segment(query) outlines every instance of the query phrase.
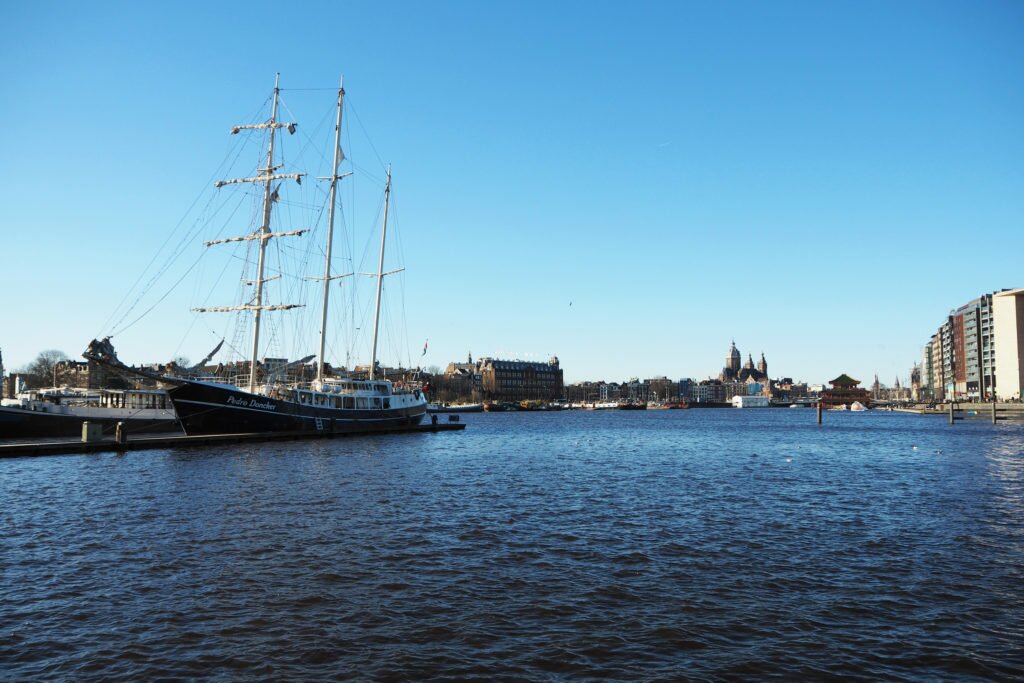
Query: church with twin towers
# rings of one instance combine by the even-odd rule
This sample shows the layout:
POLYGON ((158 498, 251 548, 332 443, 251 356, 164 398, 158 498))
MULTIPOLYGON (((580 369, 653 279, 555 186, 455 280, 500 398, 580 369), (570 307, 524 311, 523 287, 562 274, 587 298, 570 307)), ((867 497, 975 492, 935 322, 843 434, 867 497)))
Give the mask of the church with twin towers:
POLYGON ((762 351, 759 362, 755 366, 752 356, 748 354, 747 363, 741 366, 741 355, 733 340, 726 357, 725 365, 719 376, 719 380, 724 383, 738 382, 745 383, 767 383, 768 379, 766 360, 762 351))

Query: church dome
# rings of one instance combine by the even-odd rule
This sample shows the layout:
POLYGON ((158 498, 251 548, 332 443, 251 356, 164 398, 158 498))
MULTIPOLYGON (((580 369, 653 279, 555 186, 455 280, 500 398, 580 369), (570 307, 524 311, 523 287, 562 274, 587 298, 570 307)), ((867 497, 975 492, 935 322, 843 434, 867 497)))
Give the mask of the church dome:
POLYGON ((739 370, 741 365, 741 357, 740 353, 735 345, 734 341, 733 341, 730 349, 727 354, 725 368, 733 370, 739 370))

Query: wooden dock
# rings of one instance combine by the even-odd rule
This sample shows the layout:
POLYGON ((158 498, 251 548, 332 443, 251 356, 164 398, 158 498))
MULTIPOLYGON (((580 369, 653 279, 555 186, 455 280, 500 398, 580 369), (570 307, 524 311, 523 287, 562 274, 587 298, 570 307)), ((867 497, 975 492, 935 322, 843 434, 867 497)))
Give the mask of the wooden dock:
POLYGON ((0 443, 0 458, 110 452, 173 448, 186 448, 261 442, 324 439, 375 434, 391 434, 432 433, 464 430, 466 424, 459 422, 440 422, 401 427, 374 428, 371 424, 354 431, 336 432, 313 431, 297 432, 222 434, 197 436, 175 435, 136 436, 128 439, 122 444, 111 438, 89 441, 74 439, 46 441, 0 443))
POLYGON ((946 415, 948 411, 946 409, 930 408, 916 408, 894 407, 886 409, 884 410, 891 412, 895 412, 911 414, 928 415, 946 415))
POLYGON ((961 403, 952 403, 938 404, 933 407, 893 407, 887 409, 894 412, 928 415, 939 415, 946 416, 950 424, 962 420, 989 421, 994 424, 999 421, 1024 421, 1024 404, 1018 403, 967 402, 961 403))

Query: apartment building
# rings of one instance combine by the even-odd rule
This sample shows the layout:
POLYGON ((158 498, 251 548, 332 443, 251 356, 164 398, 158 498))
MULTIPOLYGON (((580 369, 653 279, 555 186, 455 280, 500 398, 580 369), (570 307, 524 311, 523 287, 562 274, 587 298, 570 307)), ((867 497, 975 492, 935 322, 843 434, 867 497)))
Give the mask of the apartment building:
POLYGON ((993 334, 998 330, 998 339, 993 351, 995 371, 995 385, 998 397, 1005 400, 1021 400, 1024 383, 1024 289, 1014 289, 993 294, 993 334))
POLYGON ((922 350, 921 386, 925 397, 937 400, 983 400, 1020 398, 1021 386, 1024 382, 1021 355, 1024 341, 1024 288, 984 294, 951 311, 922 350))

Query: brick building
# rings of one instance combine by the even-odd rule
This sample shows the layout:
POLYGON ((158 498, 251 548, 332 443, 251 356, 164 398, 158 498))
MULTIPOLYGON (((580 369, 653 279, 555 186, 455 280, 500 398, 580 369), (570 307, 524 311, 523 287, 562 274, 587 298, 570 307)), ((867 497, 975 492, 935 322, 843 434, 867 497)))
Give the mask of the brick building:
POLYGON ((480 360, 478 367, 483 394, 486 400, 507 401, 538 400, 550 401, 562 398, 564 389, 563 374, 558 358, 553 356, 547 363, 516 360, 501 360, 486 358, 480 360))

